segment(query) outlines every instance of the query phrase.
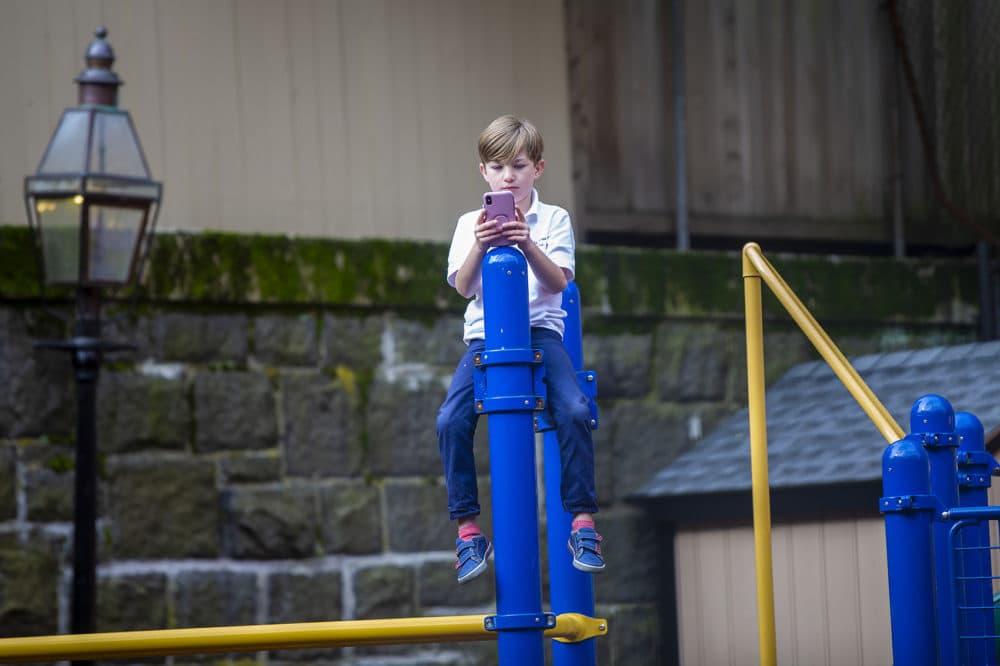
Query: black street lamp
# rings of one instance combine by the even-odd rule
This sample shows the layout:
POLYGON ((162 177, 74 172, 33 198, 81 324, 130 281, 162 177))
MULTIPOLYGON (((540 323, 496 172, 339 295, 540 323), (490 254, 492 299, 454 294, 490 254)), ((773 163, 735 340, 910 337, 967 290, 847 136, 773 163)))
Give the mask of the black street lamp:
POLYGON ((25 177, 24 193, 27 215, 39 257, 43 294, 46 285, 76 288, 74 336, 68 340, 36 342, 36 346, 70 351, 77 383, 78 402, 73 534, 72 633, 89 633, 95 630, 97 457, 96 452, 96 390, 102 356, 105 352, 129 349, 129 345, 100 340, 101 289, 128 287, 137 280, 149 251, 163 187, 152 179, 129 113, 117 107, 117 91, 122 82, 111 69, 116 56, 106 40, 107 30, 101 26, 86 53, 86 68, 75 80, 78 85, 78 106, 65 110, 34 175, 25 177))

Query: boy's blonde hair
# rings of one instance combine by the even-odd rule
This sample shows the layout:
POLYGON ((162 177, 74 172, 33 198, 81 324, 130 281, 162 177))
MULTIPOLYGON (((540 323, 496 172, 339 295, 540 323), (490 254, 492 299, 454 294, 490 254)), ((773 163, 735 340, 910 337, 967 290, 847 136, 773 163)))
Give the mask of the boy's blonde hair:
POLYGON ((478 150, 480 159, 483 164, 493 161, 508 162, 512 160, 523 150, 531 161, 535 163, 541 161, 544 147, 542 136, 536 127, 527 120, 513 115, 508 114, 499 117, 490 123, 481 133, 478 142, 478 150))

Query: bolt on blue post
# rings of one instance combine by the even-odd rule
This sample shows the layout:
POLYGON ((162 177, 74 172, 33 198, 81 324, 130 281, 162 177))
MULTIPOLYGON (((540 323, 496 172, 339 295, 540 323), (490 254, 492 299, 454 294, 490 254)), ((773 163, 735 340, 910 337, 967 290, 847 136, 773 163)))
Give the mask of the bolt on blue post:
POLYGON ((882 455, 883 496, 880 500, 880 511, 884 514, 887 556, 893 662, 910 666, 938 666, 937 625, 935 615, 934 575, 932 529, 937 502, 930 493, 930 476, 928 456, 918 437, 911 435, 890 445, 882 455))
MULTIPOLYGON (((552 612, 556 614, 572 612, 594 617, 594 596, 592 575, 575 569, 567 545, 573 516, 563 509, 561 493, 561 458, 555 430, 546 430, 543 439, 550 602, 552 612)), ((562 308, 567 314, 565 320, 564 345, 575 369, 579 372, 583 370, 582 329, 579 292, 575 282, 570 282, 563 293, 562 308)), ((553 641, 553 666, 596 666, 596 638, 574 643, 553 641)))
MULTIPOLYGON (((927 453, 930 467, 931 493, 937 500, 942 511, 958 506, 957 452, 958 437, 955 431, 955 415, 951 404, 940 395, 928 394, 915 400, 910 413, 911 435, 919 439, 927 453)), ((941 665, 946 666, 958 663, 958 631, 956 625, 956 607, 955 582, 952 574, 955 555, 949 542, 950 522, 935 521, 933 528, 934 555, 937 608, 937 616, 941 665)))
MULTIPOLYGON (((987 519, 962 528, 959 535, 963 581, 961 599, 964 614, 959 616, 961 632, 965 637, 962 646, 963 663, 988 664, 994 659, 995 649, 992 597, 989 524, 987 519)), ((959 411, 955 415, 955 430, 959 437, 958 463, 959 505, 963 507, 987 507, 992 474, 998 465, 992 455, 985 450, 983 424, 974 414, 959 411)))
POLYGON ((554 625, 554 616, 542 614, 533 411, 537 405, 537 398, 533 393, 533 361, 535 354, 531 347, 527 283, 527 264, 523 255, 515 249, 501 246, 486 253, 482 265, 485 330, 485 348, 481 357, 488 370, 486 377, 486 397, 476 405, 478 411, 488 413, 489 442, 491 467, 497 615, 486 620, 486 628, 498 631, 498 658, 501 666, 544 666, 544 629, 554 625))

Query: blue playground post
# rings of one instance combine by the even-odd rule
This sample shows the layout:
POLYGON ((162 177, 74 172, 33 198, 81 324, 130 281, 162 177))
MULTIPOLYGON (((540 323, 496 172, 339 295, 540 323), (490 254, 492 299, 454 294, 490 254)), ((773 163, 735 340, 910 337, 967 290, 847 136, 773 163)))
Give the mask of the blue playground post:
POLYGON ((482 264, 485 329, 485 348, 482 354, 482 364, 487 366, 484 398, 477 400, 477 411, 489 414, 489 441, 491 465, 497 615, 486 619, 486 628, 498 631, 498 658, 501 665, 544 666, 544 629, 554 625, 554 615, 542 613, 533 414, 536 404, 532 367, 535 361, 535 352, 531 348, 527 293, 527 264, 523 255, 515 249, 502 246, 487 253, 482 264))
MULTIPOLYGON (((543 441, 549 575, 549 585, 551 609, 556 615, 569 612, 580 613, 592 617, 594 613, 594 596, 592 575, 575 569, 567 545, 573 515, 563 510, 561 494, 561 461, 558 442, 554 429, 545 430, 543 441)), ((583 368, 582 333, 579 292, 575 282, 570 282, 563 293, 562 308, 568 313, 565 321, 564 344, 575 369, 580 372, 583 368)), ((596 666, 596 641, 592 638, 578 643, 568 643, 555 640, 552 645, 554 666, 596 666)), ((593 373, 589 373, 591 383, 596 381, 593 373)))
MULTIPOLYGON (((942 511, 958 507, 957 447, 959 438, 955 432, 955 415, 951 404, 944 398, 935 394, 928 394, 917 399, 912 406, 910 416, 911 436, 918 437, 926 450, 930 466, 931 492, 938 502, 942 511)), ((938 629, 941 662, 942 666, 958 663, 958 637, 955 614, 956 603, 955 584, 952 573, 954 553, 949 542, 949 532, 953 524, 943 521, 934 521, 933 533, 938 629)))
POLYGON ((893 660, 897 664, 912 666, 934 666, 938 665, 937 625, 935 617, 934 568, 932 557, 932 524, 938 503, 930 493, 930 475, 928 457, 918 436, 911 435, 888 446, 882 457, 883 489, 884 495, 880 500, 880 509, 885 517, 885 521, 893 660))
MULTIPOLYGON (((959 619, 960 633, 967 638, 962 643, 962 657, 974 664, 989 664, 994 654, 994 636, 990 551, 989 522, 984 520, 976 524, 963 527, 959 533, 959 547, 962 553, 962 565, 961 574, 964 579, 961 597, 964 613, 959 619)), ((977 417, 967 412, 957 412, 955 416, 956 432, 959 436, 958 465, 959 503, 961 507, 987 507, 992 472, 997 466, 995 459, 985 450, 983 425, 977 417)))

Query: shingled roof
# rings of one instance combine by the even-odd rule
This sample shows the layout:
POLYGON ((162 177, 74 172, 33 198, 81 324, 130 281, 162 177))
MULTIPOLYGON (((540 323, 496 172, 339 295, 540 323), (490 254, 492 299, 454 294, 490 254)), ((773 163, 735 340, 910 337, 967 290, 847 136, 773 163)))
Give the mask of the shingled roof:
MULTIPOLYGON (((881 457, 888 444, 824 361, 815 361, 797 365, 766 390, 766 402, 770 485, 776 489, 879 481, 881 473, 881 457)), ((1000 341, 868 355, 852 359, 852 364, 905 431, 909 432, 909 411, 915 399, 933 392, 949 399, 955 410, 974 413, 983 423, 989 448, 992 434, 1000 425, 1000 341)), ((691 495, 741 493, 750 489, 749 426, 747 409, 742 409, 672 462, 630 498, 639 502, 691 495)))

